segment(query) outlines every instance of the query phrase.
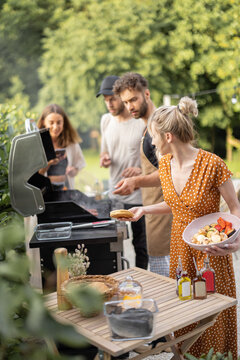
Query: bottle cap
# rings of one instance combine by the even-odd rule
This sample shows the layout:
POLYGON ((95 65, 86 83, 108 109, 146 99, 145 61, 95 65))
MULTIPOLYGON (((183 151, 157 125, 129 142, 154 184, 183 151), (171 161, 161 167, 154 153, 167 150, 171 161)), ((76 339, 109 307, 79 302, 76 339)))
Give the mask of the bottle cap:
POLYGON ((182 263, 180 255, 178 258, 178 263, 182 268, 182 263))
POLYGON ((194 257, 193 256, 193 260, 196 271, 196 274, 197 276, 200 275, 200 271, 198 269, 196 261, 194 257))
POLYGON ((130 293, 141 294, 142 292, 142 287, 140 283, 132 278, 132 276, 127 276, 124 281, 120 282, 119 287, 120 294, 125 292, 130 293))

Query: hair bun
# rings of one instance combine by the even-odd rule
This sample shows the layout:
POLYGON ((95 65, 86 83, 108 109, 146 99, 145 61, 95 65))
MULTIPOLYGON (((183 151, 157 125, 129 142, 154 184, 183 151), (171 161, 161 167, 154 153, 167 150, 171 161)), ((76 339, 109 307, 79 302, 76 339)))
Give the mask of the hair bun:
POLYGON ((181 98, 178 105, 179 109, 180 110, 182 114, 187 115, 192 115, 195 117, 199 116, 198 115, 198 111, 197 104, 196 100, 194 100, 186 96, 186 97, 181 98))

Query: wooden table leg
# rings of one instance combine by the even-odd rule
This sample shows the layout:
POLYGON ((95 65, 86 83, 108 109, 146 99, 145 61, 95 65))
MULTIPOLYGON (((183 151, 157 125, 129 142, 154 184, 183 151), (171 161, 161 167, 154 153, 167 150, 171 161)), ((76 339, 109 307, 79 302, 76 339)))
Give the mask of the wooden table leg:
POLYGON ((95 356, 94 360, 111 360, 111 355, 107 353, 106 352, 99 349, 98 352, 99 353, 95 356))
MULTIPOLYGON (((193 344, 202 334, 206 329, 204 329, 204 330, 184 341, 182 345, 181 346, 181 351, 184 355, 187 351, 193 344)), ((210 316, 204 319, 199 321, 198 325, 196 326, 195 330, 204 325, 207 325, 209 322, 209 327, 211 323, 212 326, 213 324, 213 323, 216 319, 218 317, 219 313, 216 314, 211 316, 210 316)))
MULTIPOLYGON (((171 359, 178 360, 184 360, 184 356, 182 354, 181 349, 180 351, 177 345, 177 344, 174 344, 170 346, 171 349, 174 355, 171 359)), ((167 341, 167 342, 172 341, 175 339, 173 335, 169 334, 170 335, 166 335, 165 337, 167 341)))
POLYGON ((111 355, 105 352, 104 351, 104 355, 103 359, 106 360, 111 360, 111 355))
MULTIPOLYGON (((137 355, 132 358, 134 360, 138 360, 145 359, 147 356, 157 354, 165 349, 165 348, 170 347, 174 356, 170 360, 185 360, 184 355, 187 351, 192 345, 201 335, 206 329, 214 324, 215 320, 220 313, 217 313, 202 320, 198 323, 195 329, 190 332, 180 336, 176 338, 171 334, 165 335, 167 342, 158 347, 153 349, 147 350, 143 353, 137 355), (182 341, 180 349, 177 344, 182 341)), ((111 355, 99 349, 98 353, 94 360, 111 360, 111 355)))
POLYGON ((214 324, 215 318, 219 315, 217 314, 214 315, 209 317, 204 320, 199 322, 198 326, 190 332, 187 333, 176 338, 171 334, 165 335, 167 342, 160 346, 153 349, 147 350, 143 353, 137 355, 132 358, 132 360, 138 360, 145 359, 147 356, 157 354, 165 349, 165 348, 170 347, 174 356, 170 360, 184 360, 184 354, 187 350, 197 339, 206 329, 214 324), (176 345, 182 341, 182 348, 178 349, 180 348, 176 345))
MULTIPOLYGON (((188 338, 185 340, 183 342, 180 349, 179 348, 176 343, 171 345, 170 346, 172 351, 174 355, 172 359, 180 360, 184 360, 184 355, 187 351, 195 342, 202 334, 207 328, 213 325, 215 321, 219 314, 220 313, 218 313, 204 319, 200 321, 199 322, 195 329, 192 331, 193 335, 189 337, 188 333, 182 336, 182 338, 183 338, 188 336, 188 338)), ((175 337, 170 334, 165 336, 167 342, 174 341, 175 337)), ((181 337, 178 339, 180 341, 181 337)))

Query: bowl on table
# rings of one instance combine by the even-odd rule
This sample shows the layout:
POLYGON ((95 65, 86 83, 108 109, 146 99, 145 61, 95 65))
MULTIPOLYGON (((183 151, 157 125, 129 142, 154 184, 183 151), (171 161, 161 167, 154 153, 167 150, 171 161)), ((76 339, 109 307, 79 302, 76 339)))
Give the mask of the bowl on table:
POLYGON ((108 301, 117 293, 118 289, 119 282, 111 276, 107 275, 83 275, 79 276, 73 277, 63 283, 61 287, 64 294, 70 303, 79 310, 80 314, 84 317, 90 317, 98 315, 103 309, 103 305, 104 301, 108 301))
POLYGON ((112 340, 117 341, 121 341, 141 339, 150 339, 154 335, 155 319, 158 308, 155 300, 151 299, 143 299, 139 300, 133 299, 135 300, 125 300, 105 302, 104 305, 104 314, 107 318, 108 323, 110 331, 112 336, 112 340))
POLYGON ((224 247, 226 244, 230 244, 234 242, 239 235, 240 231, 240 219, 236 216, 229 213, 219 212, 215 212, 217 213, 212 213, 198 218, 192 221, 185 229, 183 233, 183 240, 191 247, 197 250, 202 251, 212 246, 224 247), (232 222, 232 226, 235 230, 235 232, 225 240, 217 243, 203 244, 197 244, 192 242, 193 236, 201 229, 205 226, 210 224, 217 223, 219 217, 228 222, 232 222))

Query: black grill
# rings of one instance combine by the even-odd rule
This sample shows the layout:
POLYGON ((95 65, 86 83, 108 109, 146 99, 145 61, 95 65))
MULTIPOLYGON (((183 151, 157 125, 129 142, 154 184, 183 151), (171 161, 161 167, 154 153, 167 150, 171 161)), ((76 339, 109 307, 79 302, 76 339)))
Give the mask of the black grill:
MULTIPOLYGON (((87 247, 90 260, 90 266, 88 270, 88 274, 101 274, 106 275, 122 269, 122 263, 121 258, 123 247, 123 235, 116 222, 104 227, 95 228, 90 226, 88 229, 73 229, 69 239, 38 240, 34 234, 29 244, 30 248, 40 248, 42 278, 43 288, 44 292, 55 291, 56 287, 56 280, 55 267, 53 259, 54 250, 59 247, 66 247, 68 251, 73 253, 78 244, 83 244, 87 247)), ((109 214, 111 209, 119 207, 121 205, 108 200, 96 200, 77 190, 73 190, 51 191, 47 190, 44 194, 45 211, 37 216, 39 224, 70 221, 74 224, 83 224, 101 221, 110 219, 109 214), (94 214, 90 213, 94 210, 94 214)), ((44 189, 49 189, 49 185, 44 184, 44 189)), ((36 187, 36 178, 34 184, 36 187)))

